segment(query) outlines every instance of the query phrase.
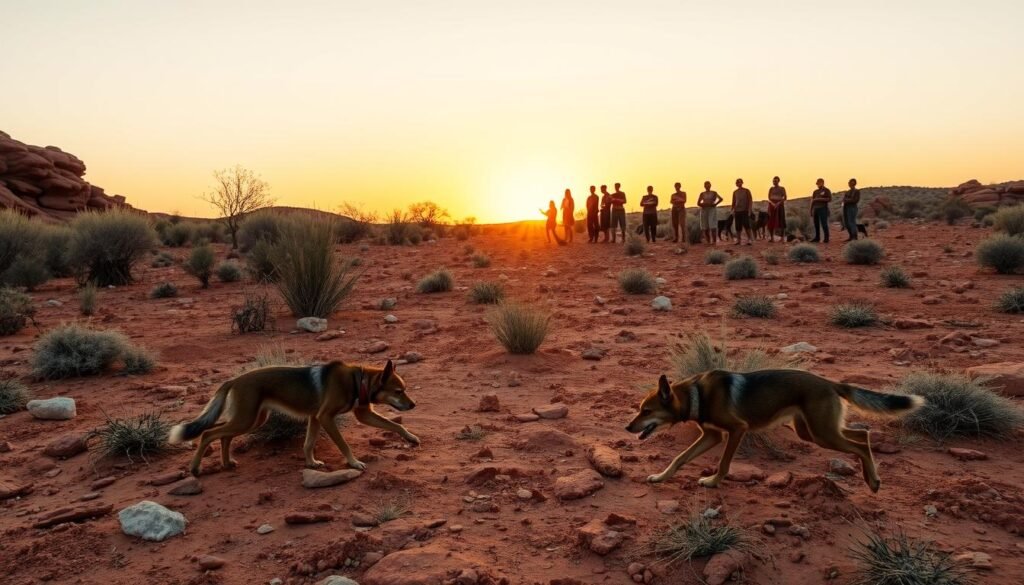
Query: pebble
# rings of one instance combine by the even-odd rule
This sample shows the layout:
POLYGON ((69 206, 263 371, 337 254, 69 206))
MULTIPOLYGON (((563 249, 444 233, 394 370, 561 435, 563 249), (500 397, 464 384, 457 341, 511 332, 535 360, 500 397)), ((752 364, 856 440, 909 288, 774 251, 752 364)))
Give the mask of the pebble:
POLYGON ((602 488, 604 483, 600 475, 595 471, 591 469, 587 469, 565 476, 559 477, 554 484, 554 494, 561 500, 571 500, 580 499, 590 495, 602 488))
POLYGON ((846 460, 838 458, 834 458, 829 460, 829 471, 841 476, 852 476, 857 474, 857 470, 846 460))
POLYGON ((285 522, 292 525, 301 524, 309 524, 327 522, 333 520, 333 515, 327 513, 315 512, 291 512, 285 515, 285 522))
POLYGON ((224 559, 211 555, 205 555, 199 558, 198 563, 201 570, 217 570, 224 566, 226 562, 224 559))
POLYGON ((494 394, 489 394, 481 397, 477 412, 500 412, 500 402, 498 396, 494 394))
POLYGON ((388 314, 383 318, 384 322, 391 324, 396 323, 400 320, 393 314, 388 314))
POLYGON ((312 469, 302 469, 302 486, 310 489, 328 487, 348 482, 362 475, 362 471, 355 469, 343 469, 329 472, 312 469))
POLYGON ((328 322, 326 319, 315 317, 304 317, 296 320, 296 327, 301 330, 313 333, 321 333, 326 331, 328 327, 328 322))
POLYGON ((26 406, 29 413, 34 417, 38 419, 49 420, 69 420, 74 418, 77 414, 75 400, 68 397, 55 397, 55 398, 35 400, 29 400, 26 406))
POLYGON ((947 453, 958 459, 965 461, 971 461, 984 460, 988 459, 987 453, 971 449, 950 447, 947 451, 947 453))
POLYGON ((656 504, 657 509, 663 514, 674 514, 678 512, 680 507, 680 502, 677 500, 659 500, 656 504))
POLYGON ((567 405, 560 403, 554 403, 533 408, 534 413, 541 418, 548 419, 560 419, 566 417, 569 410, 567 405))
POLYGON ((53 441, 44 449, 43 453, 48 456, 60 459, 65 459, 87 451, 87 435, 72 434, 68 434, 57 438, 53 441))
POLYGON ((362 353, 373 354, 380 353, 388 350, 390 346, 386 342, 382 341, 376 341, 362 349, 362 353))
POLYGON ((202 493, 203 489, 198 479, 193 477, 190 477, 172 486, 168 492, 170 495, 185 496, 190 496, 202 493))
POLYGON ((665 296, 656 296, 651 302, 651 307, 656 311, 668 311, 672 309, 672 304, 671 299, 665 296))
POLYGON ((261 524, 256 530, 257 534, 263 535, 271 533, 275 530, 273 526, 269 524, 261 524))

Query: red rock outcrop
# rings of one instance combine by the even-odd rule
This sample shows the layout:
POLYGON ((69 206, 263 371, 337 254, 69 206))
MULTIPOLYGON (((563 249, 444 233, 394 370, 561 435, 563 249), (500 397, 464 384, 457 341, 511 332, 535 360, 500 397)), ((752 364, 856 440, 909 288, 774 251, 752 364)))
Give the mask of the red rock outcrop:
POLYGON ((957 186, 950 191, 950 197, 959 197, 972 207, 996 207, 1024 203, 1024 180, 1014 181, 999 184, 985 185, 976 180, 972 179, 957 186))
POLYGON ((41 147, 25 144, 0 131, 0 208, 14 209, 46 221, 64 221, 72 218, 79 212, 90 210, 106 210, 119 207, 130 208, 122 195, 107 195, 102 188, 91 184, 83 179, 86 169, 85 164, 77 157, 54 146, 41 147))

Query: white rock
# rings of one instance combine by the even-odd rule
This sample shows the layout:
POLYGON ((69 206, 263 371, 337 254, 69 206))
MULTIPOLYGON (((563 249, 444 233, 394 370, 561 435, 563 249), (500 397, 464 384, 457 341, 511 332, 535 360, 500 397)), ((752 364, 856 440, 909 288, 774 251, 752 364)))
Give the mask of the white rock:
POLYGON ((296 320, 296 326, 299 329, 314 333, 318 333, 326 331, 328 327, 328 323, 326 319, 315 317, 306 317, 296 320))
POLYGON ((595 296, 595 303, 598 305, 602 305, 606 304, 607 300, 604 298, 600 296, 595 296))
POLYGON ((64 304, 60 301, 55 299, 50 299, 46 301, 46 305, 52 307, 59 307, 63 305, 64 304))
POLYGON ((122 530, 126 535, 139 537, 145 540, 159 542, 179 534, 183 533, 187 522, 182 514, 168 509, 154 502, 144 500, 119 512, 118 516, 122 530))
POLYGON ((658 296, 652 300, 651 307, 656 311, 666 311, 671 310, 672 306, 671 300, 667 297, 663 296, 658 296))
POLYGON ((666 278, 660 277, 656 277, 655 281, 657 285, 665 285, 667 282, 666 278))
POLYGON ((387 323, 397 323, 399 319, 394 315, 393 314, 389 314, 385 316, 383 320, 387 323))
POLYGON ((49 399, 32 400, 27 403, 27 409, 31 415, 38 419, 55 420, 68 420, 74 418, 77 413, 74 399, 67 397, 57 397, 49 399))
POLYGON ((274 527, 269 524, 263 524, 257 528, 256 532, 261 535, 267 534, 274 531, 274 527))
POLYGON ((316 488, 329 487, 350 481, 360 476, 362 472, 356 469, 343 469, 329 472, 312 469, 302 469, 302 485, 307 488, 316 488))
POLYGON ((784 293, 778 293, 776 296, 776 298, 780 300, 784 300, 788 299, 788 294, 784 293))
POLYGON ((271 579, 268 583, 268 585, 283 585, 283 580, 279 578, 273 578, 275 579, 271 579))
POLYGON ((335 575, 332 575, 318 582, 317 585, 359 585, 357 582, 347 577, 335 575))
POLYGON ((781 348, 780 352, 787 353, 816 352, 818 348, 806 342, 798 342, 798 343, 788 346, 781 348))

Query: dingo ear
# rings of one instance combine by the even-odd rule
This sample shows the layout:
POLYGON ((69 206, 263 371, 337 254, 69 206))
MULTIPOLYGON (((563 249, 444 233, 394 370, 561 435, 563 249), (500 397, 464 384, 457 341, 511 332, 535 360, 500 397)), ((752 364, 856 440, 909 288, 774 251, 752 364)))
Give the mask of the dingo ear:
POLYGON ((394 372, 395 368, 394 363, 389 359, 386 364, 384 368, 383 372, 381 376, 381 384, 385 384, 394 372))
POLYGON ((671 388, 667 378, 664 374, 660 376, 658 384, 658 394, 659 398, 663 404, 667 405, 671 404, 671 388))

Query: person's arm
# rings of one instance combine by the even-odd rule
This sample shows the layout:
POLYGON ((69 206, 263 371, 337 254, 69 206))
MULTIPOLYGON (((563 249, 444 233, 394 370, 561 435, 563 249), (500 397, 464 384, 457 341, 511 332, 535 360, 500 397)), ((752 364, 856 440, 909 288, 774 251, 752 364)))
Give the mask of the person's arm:
POLYGON ((723 198, 719 195, 716 192, 716 201, 714 205, 712 206, 716 206, 724 202, 724 198, 723 198))
POLYGON ((780 200, 785 201, 787 198, 787 193, 785 187, 780 187, 781 191, 782 199, 780 200))

